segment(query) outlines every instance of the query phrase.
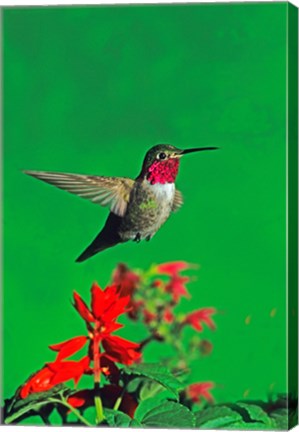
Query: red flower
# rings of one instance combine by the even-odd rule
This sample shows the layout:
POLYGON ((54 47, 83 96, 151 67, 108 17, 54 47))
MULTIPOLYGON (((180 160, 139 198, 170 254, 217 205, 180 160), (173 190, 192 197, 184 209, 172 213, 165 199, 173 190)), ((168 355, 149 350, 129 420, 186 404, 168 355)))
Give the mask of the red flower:
POLYGON ((107 357, 113 361, 124 364, 129 365, 141 359, 141 353, 137 351, 141 345, 126 340, 117 336, 110 336, 105 338, 102 342, 104 348, 106 353, 107 357))
POLYGON ((49 346, 50 349, 54 351, 58 351, 59 353, 57 357, 56 361, 59 361, 68 357, 69 357, 81 349, 86 343, 88 339, 86 336, 80 336, 73 338, 64 342, 54 345, 49 346))
POLYGON ((94 318, 90 311, 89 310, 86 304, 82 299, 79 294, 78 295, 75 291, 73 295, 74 299, 74 306, 81 316, 86 322, 94 322, 94 318))
POLYGON ((91 289, 92 298, 91 303, 91 307, 92 313, 95 319, 99 321, 104 328, 106 324, 111 324, 120 315, 127 311, 127 306, 131 298, 128 296, 120 298, 120 296, 117 292, 117 286, 115 285, 109 286, 103 290, 94 282, 91 289))
POLYGON ((99 383, 101 374, 104 373, 113 382, 118 382, 119 376, 119 371, 113 362, 117 362, 129 365, 140 359, 139 345, 116 336, 111 336, 112 333, 123 326, 115 321, 123 313, 127 312, 127 307, 130 300, 129 296, 121 296, 116 285, 109 286, 103 290, 94 282, 91 289, 91 307, 90 309, 78 294, 74 291, 74 306, 87 325, 88 336, 78 336, 58 344, 51 345, 49 348, 58 353, 55 361, 49 363, 41 370, 32 376, 21 389, 20 394, 22 398, 27 397, 31 393, 48 390, 59 383, 65 382, 71 379, 77 384, 83 374, 93 374, 95 383, 99 383), (65 359, 71 356, 83 348, 89 340, 88 355, 77 361, 65 359), (106 352, 101 352, 101 344, 106 352), (91 361, 94 364, 90 366, 91 361))
MULTIPOLYGON (((116 285, 109 286, 103 291, 95 282, 91 289, 92 298, 91 303, 91 310, 90 312, 94 321, 94 328, 88 323, 88 327, 93 348, 94 349, 90 349, 92 359, 94 360, 94 350, 98 351, 98 344, 101 343, 106 353, 108 358, 123 364, 130 364, 139 359, 141 355, 138 351, 140 345, 116 336, 111 336, 111 333, 123 326, 115 322, 118 316, 126 312, 127 312, 127 307, 130 300, 129 296, 122 297, 118 292, 116 285), (97 343, 97 347, 93 346, 97 343)), ((84 309, 84 316, 79 312, 82 317, 86 316, 86 312, 84 309)))
POLYGON ((176 304, 182 296, 189 297, 190 296, 185 285, 190 279, 187 277, 181 275, 180 272, 191 267, 191 265, 184 261, 178 261, 174 262, 171 262, 158 265, 157 268, 158 273, 163 274, 170 276, 170 280, 166 283, 165 287, 165 291, 171 293, 174 301, 176 304))
POLYGON ((178 275, 173 275, 170 280, 166 285, 165 287, 165 291, 171 293, 174 301, 176 304, 182 296, 186 297, 190 297, 190 295, 185 285, 190 279, 187 277, 181 276, 177 274, 178 275))
POLYGON ((94 392, 95 391, 86 389, 87 390, 81 390, 74 393, 67 398, 67 402, 72 406, 75 408, 86 407, 95 405, 94 404, 94 392))
POLYGON ((84 357, 78 361, 68 361, 64 362, 56 361, 48 364, 32 376, 29 379, 22 387, 20 391, 20 397, 25 398, 33 393, 43 392, 48 390, 57 385, 70 380, 73 379, 76 385, 80 379, 85 372, 86 368, 88 368, 90 359, 88 357, 84 357))
POLYGON ((157 268, 158 272, 162 274, 166 274, 170 276, 172 276, 176 275, 180 272, 190 267, 190 266, 187 262, 183 261, 177 261, 175 262, 171 262, 158 265, 157 268))
POLYGON ((32 393, 47 391, 54 386, 51 383, 51 381, 55 375, 53 371, 47 366, 46 366, 40 370, 30 377, 28 381, 23 385, 20 391, 20 396, 21 398, 25 398, 32 393))
POLYGON ((163 318, 165 322, 170 324, 171 323, 174 321, 174 316, 170 308, 166 308, 163 313, 163 318))
POLYGON ((203 331, 203 327, 202 323, 205 323, 210 329, 214 330, 216 327, 215 323, 213 321, 210 316, 216 313, 216 309, 212 308, 203 308, 201 309, 193 312, 187 315, 184 321, 184 324, 188 324, 192 326, 195 330, 199 331, 203 331))
POLYGON ((90 359, 87 355, 78 361, 66 361, 60 362, 56 360, 55 362, 49 363, 46 365, 55 373, 51 381, 52 386, 65 382, 73 378, 75 384, 77 384, 82 376, 89 367, 90 359))
POLYGON ((210 393, 209 391, 213 388, 214 388, 214 383, 212 382, 204 382, 202 383, 195 383, 187 387, 186 392, 187 396, 195 403, 199 403, 203 400, 205 400, 210 403, 214 403, 214 399, 213 397, 210 393))
POLYGON ((118 288, 118 293, 122 296, 132 295, 133 292, 137 287, 140 281, 140 277, 135 273, 128 268, 125 264, 121 263, 117 265, 117 267, 113 274, 113 282, 118 288))
POLYGON ((119 263, 117 267, 112 276, 113 282, 117 287, 117 291, 120 297, 130 296, 130 300, 128 304, 128 309, 127 313, 129 318, 133 320, 138 319, 138 316, 141 305, 143 305, 143 301, 137 301, 133 299, 133 295, 138 286, 140 281, 140 277, 135 273, 128 268, 124 263, 119 263))
MULTIPOLYGON (((125 364, 130 364, 140 359, 141 354, 138 350, 140 345, 117 336, 111 336, 111 333, 123 326, 116 322, 117 317, 126 312, 130 300, 130 296, 122 296, 118 289, 117 285, 109 286, 103 291, 95 282, 91 289, 91 310, 89 310, 83 301, 79 303, 84 303, 87 309, 81 307, 78 311, 84 320, 87 315, 90 318, 89 312, 93 319, 87 322, 89 334, 91 340, 89 350, 91 359, 94 361, 94 367, 97 371, 97 380, 99 380, 103 355, 99 353, 99 344, 101 343, 105 351, 105 359, 125 364), (94 323, 93 327, 90 323, 94 323)), ((76 298, 78 303, 81 299, 77 293, 76 298)), ((112 369, 110 363, 110 371, 112 369)))

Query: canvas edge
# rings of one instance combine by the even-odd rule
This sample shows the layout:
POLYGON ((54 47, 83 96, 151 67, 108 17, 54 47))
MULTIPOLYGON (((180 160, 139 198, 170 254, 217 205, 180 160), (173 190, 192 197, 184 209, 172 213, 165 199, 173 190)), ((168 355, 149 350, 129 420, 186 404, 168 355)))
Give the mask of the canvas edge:
MULTIPOLYGON (((286 73, 287 91, 287 188, 287 276, 287 378, 288 393, 295 400, 288 403, 298 403, 298 11, 297 7, 290 3, 287 3, 287 33, 286 37, 287 43, 287 69, 286 73)), ((295 427, 298 423, 298 408, 292 407, 295 411, 294 415, 288 417, 288 429, 295 427)))

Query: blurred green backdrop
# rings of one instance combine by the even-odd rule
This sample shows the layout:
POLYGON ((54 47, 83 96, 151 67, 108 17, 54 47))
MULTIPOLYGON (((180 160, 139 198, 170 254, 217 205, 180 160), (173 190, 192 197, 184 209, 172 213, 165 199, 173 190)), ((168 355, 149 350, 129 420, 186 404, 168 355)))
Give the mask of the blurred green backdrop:
MULTIPOLYGON (((286 391, 285 199, 286 37, 286 3, 268 4, 239 4, 32 8, 8 8, 4 10, 4 295, 4 396, 8 398, 29 375, 54 357, 46 346, 82 333, 83 326, 70 304, 71 294, 74 288, 88 299, 90 284, 96 279, 102 286, 106 284, 115 265, 122 260, 132 267, 145 268, 154 262, 182 260, 200 264, 198 280, 188 285, 194 301, 181 304, 184 311, 204 306, 215 306, 221 312, 215 317, 218 331, 202 334, 214 342, 213 355, 200 361, 192 373, 192 381, 211 380, 218 384, 214 394, 218 401, 232 401, 244 397, 265 399, 271 387, 276 392, 286 391), (22 174, 23 169, 47 170, 106 175, 137 176, 147 148, 162 141, 184 148, 195 146, 219 146, 222 150, 187 156, 182 162, 178 182, 185 199, 184 207, 169 220, 150 243, 128 243, 109 250, 82 264, 73 261, 101 229, 108 211, 22 174)), ((121 332, 137 341, 143 332, 132 325, 121 332)), ((146 360, 155 360, 161 352, 161 346, 152 345, 146 360)))

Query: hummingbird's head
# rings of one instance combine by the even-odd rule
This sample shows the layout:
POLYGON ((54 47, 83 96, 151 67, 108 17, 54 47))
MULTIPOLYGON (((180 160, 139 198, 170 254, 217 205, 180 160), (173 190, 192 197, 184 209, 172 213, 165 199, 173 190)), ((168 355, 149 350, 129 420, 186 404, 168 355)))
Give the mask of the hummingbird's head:
POLYGON ((161 183, 159 184, 173 183, 175 180, 178 173, 180 158, 184 155, 188 153, 207 150, 214 150, 218 147, 212 147, 194 148, 183 150, 168 144, 160 144, 153 147, 147 152, 145 156, 141 173, 139 178, 145 178, 152 184, 161 183))

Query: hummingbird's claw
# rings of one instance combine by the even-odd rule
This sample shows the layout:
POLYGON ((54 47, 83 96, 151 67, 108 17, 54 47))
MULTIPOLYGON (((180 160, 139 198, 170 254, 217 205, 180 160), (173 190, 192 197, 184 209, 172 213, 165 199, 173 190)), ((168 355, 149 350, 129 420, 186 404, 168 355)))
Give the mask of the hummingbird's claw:
POLYGON ((140 233, 137 233, 135 237, 134 241, 138 243, 141 241, 141 237, 140 233))

